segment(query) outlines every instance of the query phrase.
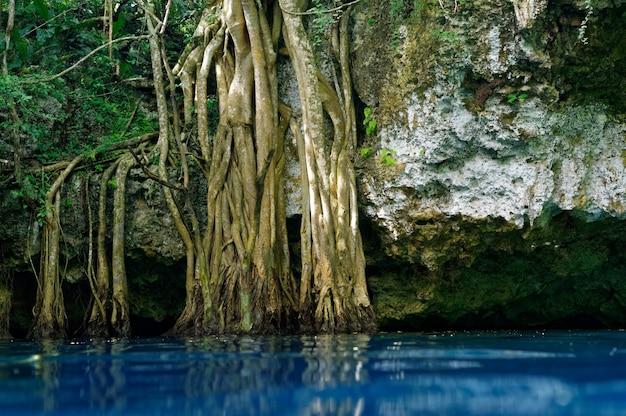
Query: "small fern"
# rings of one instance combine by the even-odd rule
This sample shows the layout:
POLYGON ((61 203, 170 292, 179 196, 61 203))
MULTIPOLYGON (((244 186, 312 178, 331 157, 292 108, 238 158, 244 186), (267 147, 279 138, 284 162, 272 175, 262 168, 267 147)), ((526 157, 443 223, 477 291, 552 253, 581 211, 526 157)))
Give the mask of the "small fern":
POLYGON ((384 148, 380 150, 380 162, 386 166, 391 167, 391 166, 395 166, 397 162, 396 161, 395 156, 397 155, 396 151, 390 149, 384 148))
POLYGON ((366 134, 367 136, 371 136, 375 134, 376 132, 377 127, 377 123, 375 119, 373 118, 372 111, 370 107, 366 107, 364 110, 364 118, 363 125, 365 125, 366 129, 366 134))

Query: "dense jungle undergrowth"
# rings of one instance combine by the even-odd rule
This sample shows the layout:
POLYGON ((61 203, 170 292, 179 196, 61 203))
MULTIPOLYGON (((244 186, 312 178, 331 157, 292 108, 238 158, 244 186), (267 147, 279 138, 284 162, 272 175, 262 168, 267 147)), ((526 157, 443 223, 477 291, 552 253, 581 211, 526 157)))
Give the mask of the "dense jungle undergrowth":
MULTIPOLYGON (((332 333, 376 330, 376 323, 365 280, 365 263, 359 226, 353 156, 356 151, 357 129, 349 59, 348 25, 353 2, 280 0, 120 1, 10 0, 0 3, 0 46, 2 73, 0 78, 1 188, 8 189, 34 217, 29 231, 31 271, 19 271, 20 279, 29 273, 37 283, 30 338, 55 338, 69 335, 63 285, 69 256, 82 258, 82 273, 91 293, 79 335, 94 337, 131 336, 130 289, 125 248, 126 181, 132 169, 158 184, 185 251, 185 305, 169 333, 196 336, 227 333, 332 333), (283 180, 285 135, 296 138, 301 169, 302 213, 299 241, 301 265, 296 272, 290 263, 283 180), (65 190, 72 183, 80 183, 87 245, 74 254, 63 233, 62 213, 70 204, 65 190), (289 60, 296 74, 301 108, 291 109, 279 101, 278 59, 289 60), (200 181, 207 197, 202 207, 191 202, 192 181, 200 181)), ((0 271, 0 337, 8 336, 14 270, 5 263, 0 271)))

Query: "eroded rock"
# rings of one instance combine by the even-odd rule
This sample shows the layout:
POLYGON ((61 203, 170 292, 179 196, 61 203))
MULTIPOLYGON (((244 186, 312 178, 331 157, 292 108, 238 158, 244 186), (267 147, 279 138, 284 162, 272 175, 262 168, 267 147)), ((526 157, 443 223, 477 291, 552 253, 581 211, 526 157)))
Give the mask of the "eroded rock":
POLYGON ((615 38, 611 28, 626 24, 626 8, 620 4, 525 1, 497 1, 441 3, 445 6, 410 9, 411 17, 399 20, 389 16, 379 24, 387 29, 388 44, 374 41, 382 36, 369 16, 384 11, 371 4, 361 7, 356 16, 354 58, 364 70, 355 73, 355 85, 365 104, 371 107, 378 121, 378 135, 366 137, 362 145, 393 156, 393 163, 383 163, 375 156, 359 161, 361 208, 380 237, 380 248, 385 252, 370 280, 377 312, 383 325, 418 328, 439 326, 482 327, 576 325, 576 317, 584 316, 597 325, 615 325, 624 319, 621 246, 626 208, 624 96, 621 86, 623 40, 615 38))

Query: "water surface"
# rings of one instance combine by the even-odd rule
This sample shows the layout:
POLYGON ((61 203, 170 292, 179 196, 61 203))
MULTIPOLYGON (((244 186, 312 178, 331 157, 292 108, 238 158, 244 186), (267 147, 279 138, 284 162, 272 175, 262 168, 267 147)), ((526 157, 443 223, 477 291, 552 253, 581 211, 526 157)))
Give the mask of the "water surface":
POLYGON ((201 339, 142 339, 99 341, 32 342, 18 341, 0 343, 0 415, 403 415, 626 415, 626 331, 571 332, 449 332, 445 333, 283 337, 212 337, 201 339))

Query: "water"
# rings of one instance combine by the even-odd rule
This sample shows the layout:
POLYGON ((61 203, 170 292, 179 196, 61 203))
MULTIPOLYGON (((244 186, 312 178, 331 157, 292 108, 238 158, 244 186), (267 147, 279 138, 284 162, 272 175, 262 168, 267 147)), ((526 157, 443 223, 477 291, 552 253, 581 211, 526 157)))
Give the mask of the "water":
POLYGON ((534 332, 456 332, 424 334, 396 334, 301 337, 212 337, 204 339, 167 339, 95 341, 36 342, 18 341, 0 343, 0 415, 303 415, 626 415, 626 331, 574 332, 534 332))

